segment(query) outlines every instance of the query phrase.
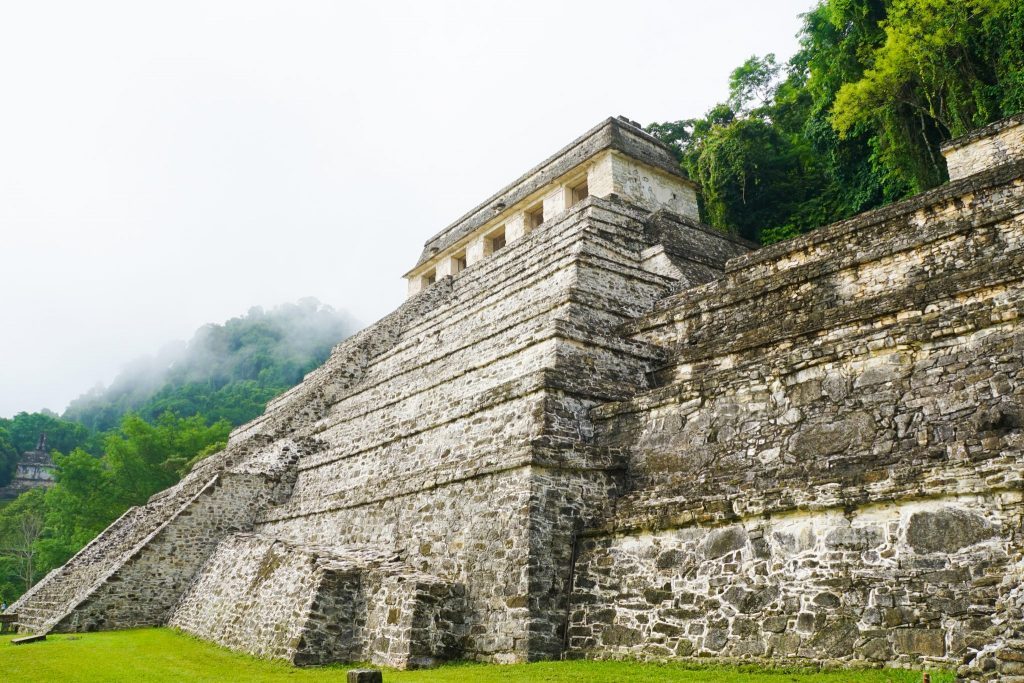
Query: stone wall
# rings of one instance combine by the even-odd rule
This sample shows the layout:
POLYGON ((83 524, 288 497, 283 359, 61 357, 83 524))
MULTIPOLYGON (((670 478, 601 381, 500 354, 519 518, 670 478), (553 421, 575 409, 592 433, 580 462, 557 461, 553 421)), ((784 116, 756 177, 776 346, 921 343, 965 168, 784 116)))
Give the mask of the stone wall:
MULTIPOLYGON (((299 551, 278 541, 249 534, 234 534, 222 541, 205 566, 197 581, 192 584, 175 609, 168 624, 198 636, 216 640, 227 647, 246 650, 258 656, 298 660, 312 605, 322 590, 355 596, 358 588, 358 575, 339 576, 329 591, 324 590, 328 570, 317 562, 316 556, 299 551)), ((328 651, 356 662, 358 649, 354 647, 353 599, 349 606, 332 614, 336 630, 328 651)))
POLYGON ((459 655, 464 631, 463 589, 431 578, 372 548, 301 546, 254 534, 234 534, 223 541, 176 608, 168 624, 232 648, 271 658, 283 658, 298 664, 320 664, 335 661, 372 661, 402 668, 424 666, 459 655))
POLYGON ((1024 288, 1024 164, 994 170, 857 219, 730 262, 725 278, 665 299, 654 312, 624 326, 627 335, 675 350, 670 361, 651 371, 656 388, 625 401, 607 403, 592 410, 601 444, 627 452, 632 491, 616 503, 616 513, 579 545, 569 648, 576 656, 700 656, 917 665, 932 661, 954 666, 978 652, 999 615, 1000 581, 1023 558, 1021 488, 1024 477, 1024 340, 1018 324, 1024 288))
POLYGON ((600 197, 615 195, 634 205, 653 211, 664 209, 679 216, 696 219, 699 215, 696 189, 692 182, 680 178, 677 173, 670 173, 664 170, 636 162, 630 157, 611 151, 596 157, 587 175, 588 187, 592 195, 600 197))
POLYGON ((1024 113, 1000 121, 972 132, 962 137, 949 141, 942 146, 942 152, 946 160, 950 179, 957 180, 978 173, 995 165, 1010 163, 1024 159, 1024 113))
POLYGON ((1006 572, 996 588, 999 592, 995 614, 992 619, 992 624, 981 639, 978 655, 959 668, 960 680, 975 683, 979 681, 999 681, 1003 683, 1024 683, 1024 559, 1006 572))
POLYGON ((1021 525, 1024 509, 1019 492, 979 500, 977 496, 938 498, 845 511, 795 512, 711 527, 698 525, 634 534, 588 538, 580 544, 569 646, 575 656, 623 656, 657 659, 700 656, 790 661, 808 658, 826 664, 855 662, 864 665, 957 665, 969 648, 981 648, 995 608, 997 582, 1022 550, 1012 539, 1021 525))

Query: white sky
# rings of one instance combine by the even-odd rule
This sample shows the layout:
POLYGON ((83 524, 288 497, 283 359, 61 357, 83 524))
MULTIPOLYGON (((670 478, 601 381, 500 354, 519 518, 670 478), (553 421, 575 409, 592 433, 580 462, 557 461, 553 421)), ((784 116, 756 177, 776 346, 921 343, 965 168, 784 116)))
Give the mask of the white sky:
POLYGON ((332 2, 296 1, 61 2, 0 0, 0 416, 47 407, 61 412, 68 401, 100 382, 108 383, 124 363, 191 334, 198 326, 243 314, 252 305, 270 306, 312 295, 369 323, 393 309, 405 297, 403 275, 427 238, 606 116, 623 114, 644 123, 698 116, 726 96, 728 73, 750 55, 772 52, 787 59, 796 48, 800 17, 815 0, 619 1, 332 2))

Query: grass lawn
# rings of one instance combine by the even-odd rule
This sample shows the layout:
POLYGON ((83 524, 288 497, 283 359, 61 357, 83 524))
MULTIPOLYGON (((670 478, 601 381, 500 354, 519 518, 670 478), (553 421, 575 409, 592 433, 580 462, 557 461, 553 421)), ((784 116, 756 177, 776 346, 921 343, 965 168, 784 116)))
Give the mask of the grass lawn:
MULTIPOLYGON (((139 630, 51 636, 44 642, 15 646, 9 644, 11 636, 0 637, 0 681, 124 682, 190 681, 344 681, 347 667, 297 669, 286 664, 261 660, 239 654, 167 629, 144 629, 139 630)), ((722 667, 695 668, 678 665, 661 665, 618 662, 548 662, 532 664, 500 666, 471 664, 458 664, 427 671, 385 671, 384 683, 442 683, 469 681, 483 683, 515 682, 576 683, 620 683, 626 680, 652 683, 920 683, 922 673, 895 669, 821 672, 771 671, 722 667)), ((932 672, 932 683, 952 683, 953 674, 932 672)))

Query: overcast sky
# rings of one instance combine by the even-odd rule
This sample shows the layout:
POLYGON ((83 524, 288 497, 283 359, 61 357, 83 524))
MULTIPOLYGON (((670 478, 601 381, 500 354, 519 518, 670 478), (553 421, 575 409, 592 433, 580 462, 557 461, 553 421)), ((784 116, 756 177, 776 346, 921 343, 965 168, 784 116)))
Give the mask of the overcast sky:
POLYGON ((252 305, 270 306, 312 295, 369 323, 393 309, 405 296, 401 275, 413 264, 425 239, 606 116, 624 114, 643 123, 697 116, 725 97, 729 72, 753 53, 793 54, 800 18, 814 0, 618 1, 317 2, 313 1, 39 2, 0 0, 0 321, 0 417, 46 407, 61 412, 69 401, 98 383, 108 383, 125 362, 190 336, 198 326, 243 314, 252 305))

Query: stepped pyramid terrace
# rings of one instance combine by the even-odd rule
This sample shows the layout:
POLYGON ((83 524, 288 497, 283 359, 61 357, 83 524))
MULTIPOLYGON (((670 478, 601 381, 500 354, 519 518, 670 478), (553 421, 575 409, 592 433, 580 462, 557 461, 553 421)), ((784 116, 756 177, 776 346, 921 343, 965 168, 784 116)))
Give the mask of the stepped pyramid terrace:
POLYGON ((963 680, 1024 681, 1024 294, 1024 116, 989 126, 944 146, 951 182, 917 196, 763 249, 699 223, 697 186, 681 172, 672 151, 625 117, 608 118, 432 237, 406 275, 409 297, 395 311, 337 346, 326 363, 232 434, 227 448, 199 463, 181 482, 127 512, 61 568, 53 571, 10 608, 24 632, 63 632, 169 625, 237 650, 303 664, 356 660, 409 669, 461 658, 502 663, 561 658, 720 659, 785 664, 958 667, 963 680))

